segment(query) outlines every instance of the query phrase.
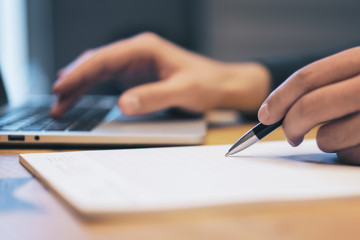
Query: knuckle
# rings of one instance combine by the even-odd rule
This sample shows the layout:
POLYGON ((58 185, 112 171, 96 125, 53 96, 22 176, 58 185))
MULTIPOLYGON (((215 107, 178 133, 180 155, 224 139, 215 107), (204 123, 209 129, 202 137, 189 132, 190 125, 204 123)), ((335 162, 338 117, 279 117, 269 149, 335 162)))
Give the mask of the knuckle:
POLYGON ((160 38, 156 33, 148 31, 144 32, 143 32, 133 37, 134 40, 143 42, 144 43, 149 43, 151 44, 159 42, 160 38))
POLYGON ((140 52, 144 53, 149 51, 153 53, 154 54, 155 53, 164 46, 164 42, 162 38, 158 35, 156 33, 150 32, 143 32, 141 33, 136 35, 129 39, 128 40, 132 45, 135 48, 140 52))
POLYGON ((299 70, 294 74, 294 80, 295 78, 298 83, 299 81, 299 85, 303 90, 305 92, 306 92, 312 89, 313 87, 314 82, 313 82, 316 77, 316 73, 317 73, 315 64, 311 64, 311 65, 306 66, 299 70))
POLYGON ((314 118, 318 110, 317 107, 319 103, 319 100, 316 95, 312 94, 307 94, 299 99, 296 103, 296 110, 298 115, 302 117, 302 119, 312 120, 313 121, 317 119, 314 119, 314 118))
POLYGON ((86 50, 82 52, 81 56, 87 56, 95 53, 97 51, 94 49, 86 49, 86 50))

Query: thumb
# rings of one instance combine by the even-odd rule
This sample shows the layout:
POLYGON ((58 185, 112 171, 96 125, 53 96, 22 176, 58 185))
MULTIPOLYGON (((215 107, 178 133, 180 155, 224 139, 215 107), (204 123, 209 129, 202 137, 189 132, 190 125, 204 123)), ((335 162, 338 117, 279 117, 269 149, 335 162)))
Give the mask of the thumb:
POLYGON ((181 101, 181 87, 174 81, 165 80, 161 80, 161 81, 144 84, 137 86, 126 91, 121 95, 118 101, 118 104, 120 108, 125 115, 140 115, 150 113, 161 110, 171 107, 178 106, 181 101))

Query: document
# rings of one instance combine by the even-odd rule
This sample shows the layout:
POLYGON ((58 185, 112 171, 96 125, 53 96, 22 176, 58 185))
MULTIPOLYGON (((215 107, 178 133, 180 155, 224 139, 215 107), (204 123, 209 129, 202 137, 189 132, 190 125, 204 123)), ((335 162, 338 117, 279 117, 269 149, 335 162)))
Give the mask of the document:
POLYGON ((299 201, 328 198, 340 198, 360 195, 360 168, 355 166, 349 166, 338 164, 336 154, 326 154, 319 150, 314 140, 306 140, 299 147, 293 148, 286 141, 268 142, 260 142, 241 152, 230 157, 223 156, 231 145, 176 147, 87 151, 29 154, 20 154, 20 161, 24 166, 72 207, 76 211, 82 215, 91 217, 130 213, 153 212, 239 204, 249 204, 291 201, 299 201))

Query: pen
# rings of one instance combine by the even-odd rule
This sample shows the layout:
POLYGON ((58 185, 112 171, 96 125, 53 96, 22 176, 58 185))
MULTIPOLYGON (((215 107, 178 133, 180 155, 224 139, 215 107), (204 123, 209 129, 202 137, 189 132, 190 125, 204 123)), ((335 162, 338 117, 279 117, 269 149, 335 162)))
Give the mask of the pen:
POLYGON ((266 136, 281 125, 283 120, 283 119, 271 125, 265 125, 261 123, 258 124, 241 137, 236 142, 229 150, 225 155, 226 157, 234 154, 245 149, 246 148, 252 145, 266 136))

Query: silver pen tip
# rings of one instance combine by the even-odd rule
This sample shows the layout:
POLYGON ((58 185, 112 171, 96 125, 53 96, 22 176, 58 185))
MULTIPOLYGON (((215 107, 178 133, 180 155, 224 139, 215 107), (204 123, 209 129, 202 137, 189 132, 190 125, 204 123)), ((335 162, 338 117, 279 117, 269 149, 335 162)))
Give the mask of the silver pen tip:
POLYGON ((230 156, 230 152, 229 152, 225 154, 225 158, 226 157, 230 156))

